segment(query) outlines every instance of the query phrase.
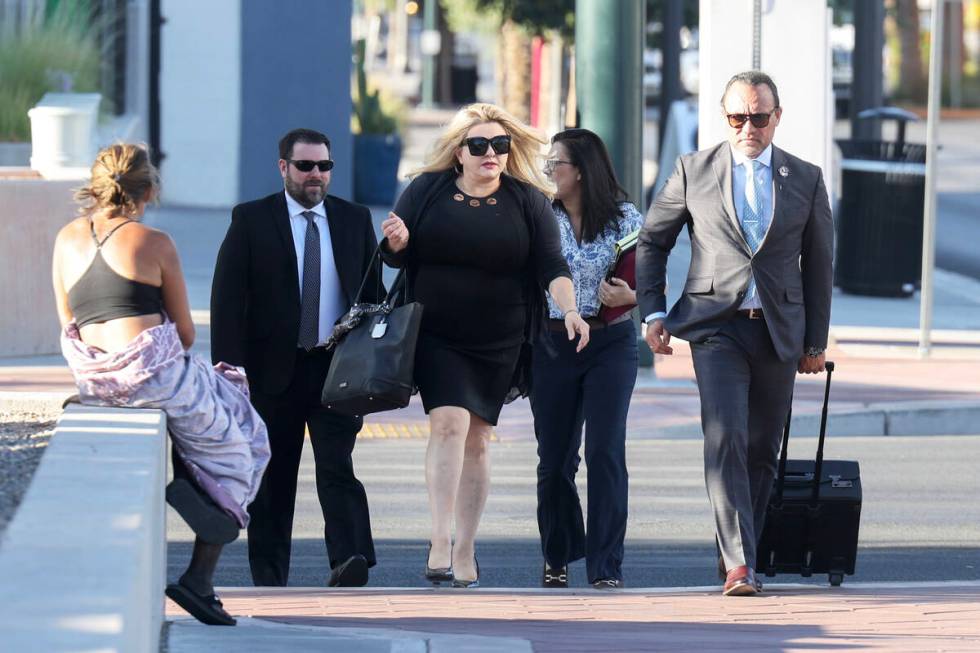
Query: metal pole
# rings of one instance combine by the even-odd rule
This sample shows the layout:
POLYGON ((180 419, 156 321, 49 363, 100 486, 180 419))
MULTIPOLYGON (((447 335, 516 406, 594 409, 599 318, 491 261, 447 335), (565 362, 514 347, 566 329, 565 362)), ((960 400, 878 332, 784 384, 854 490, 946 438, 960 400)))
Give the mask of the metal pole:
POLYGON ((645 3, 632 0, 576 0, 576 88, 582 127, 595 131, 607 146, 620 182, 633 202, 642 203, 642 123, 643 117, 642 62, 645 3))
POLYGON ((762 16, 762 0, 753 0, 753 15, 752 66, 753 70, 761 70, 761 38, 762 16))
POLYGON ((884 20, 885 14, 883 0, 861 0, 854 3, 854 21, 855 41, 853 53, 853 71, 850 102, 851 138, 861 140, 881 140, 881 121, 877 119, 858 119, 857 115, 863 110, 883 106, 882 52, 884 45, 884 20))
POLYGON ((439 49, 432 41, 438 41, 437 6, 437 0, 426 0, 423 4, 423 40, 422 55, 423 59, 421 105, 428 107, 434 106, 435 102, 436 55, 439 49))
POLYGON ((662 81, 660 90, 658 136, 658 159, 663 150, 663 144, 671 105, 677 100, 682 99, 683 95, 680 79, 680 32, 683 22, 682 17, 683 11, 682 0, 664 0, 663 5, 662 56, 662 81))
POLYGON ((963 5, 962 0, 948 0, 948 5, 950 12, 949 39, 949 55, 948 66, 950 106, 959 109, 962 105, 962 48, 963 18, 963 5))
POLYGON ((941 106, 943 19, 945 0, 934 0, 932 10, 930 44, 930 65, 928 85, 925 192, 923 222, 922 272, 920 302, 920 317, 919 356, 923 358, 930 356, 931 342, 931 330, 933 299, 933 275, 935 251, 936 199, 936 158, 939 114, 941 106))
POLYGON ((161 60, 161 29, 166 20, 162 15, 161 0, 149 0, 149 18, 150 22, 149 33, 148 92, 148 136, 150 148, 151 159, 155 166, 159 167, 166 155, 162 150, 161 122, 160 82, 161 60))

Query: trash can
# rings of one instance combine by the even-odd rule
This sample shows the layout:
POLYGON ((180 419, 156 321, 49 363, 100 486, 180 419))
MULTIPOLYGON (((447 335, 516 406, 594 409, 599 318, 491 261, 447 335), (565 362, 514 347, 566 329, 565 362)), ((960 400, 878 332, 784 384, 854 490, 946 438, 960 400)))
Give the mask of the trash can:
POLYGON ((477 59, 475 55, 457 53, 451 65, 450 76, 451 99, 454 104, 469 104, 478 101, 476 96, 478 78, 477 59))
POLYGON ((905 123, 919 119, 914 114, 892 106, 862 111, 857 117, 864 119, 897 120, 898 136, 895 142, 859 140, 837 140, 842 153, 842 188, 836 223, 836 246, 835 285, 846 293, 871 296, 908 297, 920 286, 926 149, 924 145, 905 143, 905 123))

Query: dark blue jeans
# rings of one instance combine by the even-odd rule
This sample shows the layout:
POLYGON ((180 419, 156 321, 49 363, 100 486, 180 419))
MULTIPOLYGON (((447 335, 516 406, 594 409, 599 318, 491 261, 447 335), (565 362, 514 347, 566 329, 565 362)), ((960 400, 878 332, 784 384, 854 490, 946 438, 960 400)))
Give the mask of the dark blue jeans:
POLYGON ((628 509, 628 479, 625 456, 626 419, 637 372, 636 330, 631 320, 608 327, 591 331, 591 341, 581 353, 575 353, 575 341, 569 342, 565 333, 550 333, 558 356, 552 357, 541 347, 534 347, 531 398, 538 449, 538 521, 544 557, 550 567, 557 568, 585 556, 589 583, 604 578, 622 579, 622 565, 628 509), (585 458, 587 469, 588 514, 586 528, 575 483, 575 476, 581 459, 578 453, 585 423, 585 458))

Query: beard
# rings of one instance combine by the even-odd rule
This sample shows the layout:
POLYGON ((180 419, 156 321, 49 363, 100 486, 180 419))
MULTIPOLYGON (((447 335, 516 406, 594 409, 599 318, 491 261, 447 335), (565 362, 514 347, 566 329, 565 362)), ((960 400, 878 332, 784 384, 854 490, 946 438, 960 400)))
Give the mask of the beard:
POLYGON ((287 176, 285 179, 285 187, 290 196, 306 209, 310 209, 318 204, 324 199, 326 192, 326 184, 323 180, 311 181, 300 183, 287 176))

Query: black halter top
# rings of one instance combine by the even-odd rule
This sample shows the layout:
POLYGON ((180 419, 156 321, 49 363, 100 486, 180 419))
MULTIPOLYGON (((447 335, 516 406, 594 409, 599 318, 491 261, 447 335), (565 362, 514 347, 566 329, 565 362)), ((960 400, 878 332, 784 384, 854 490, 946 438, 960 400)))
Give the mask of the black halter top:
POLYGON ((95 323, 100 323, 119 318, 162 313, 162 292, 160 287, 125 278, 113 270, 102 256, 101 249, 104 244, 119 228, 133 220, 127 220, 114 227, 100 242, 96 235, 93 221, 89 219, 92 239, 96 246, 96 253, 89 267, 68 292, 68 304, 79 328, 95 323))

